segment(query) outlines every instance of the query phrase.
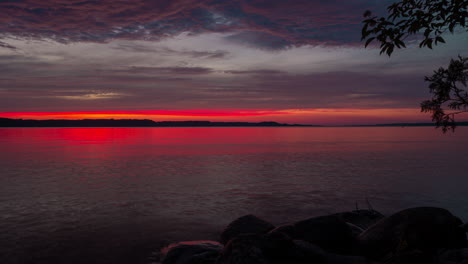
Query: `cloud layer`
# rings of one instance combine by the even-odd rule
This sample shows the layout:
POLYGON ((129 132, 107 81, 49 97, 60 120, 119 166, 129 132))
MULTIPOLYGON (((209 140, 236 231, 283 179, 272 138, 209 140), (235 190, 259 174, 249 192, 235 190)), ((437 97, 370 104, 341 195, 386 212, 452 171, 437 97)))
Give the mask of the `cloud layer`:
POLYGON ((265 49, 279 49, 293 45, 316 44, 321 43, 331 44, 354 43, 359 42, 359 30, 362 12, 367 9, 381 10, 387 1, 358 0, 354 1, 341 0, 329 1, 292 0, 288 1, 278 0, 161 0, 157 1, 147 0, 109 0, 89 1, 71 0, 67 1, 59 0, 43 1, 39 0, 0 1, 0 32, 5 35, 40 39, 47 38, 66 43, 76 41, 104 42, 114 39, 129 39, 156 40, 177 35, 183 32, 198 34, 210 32, 235 32, 228 40, 265 49))

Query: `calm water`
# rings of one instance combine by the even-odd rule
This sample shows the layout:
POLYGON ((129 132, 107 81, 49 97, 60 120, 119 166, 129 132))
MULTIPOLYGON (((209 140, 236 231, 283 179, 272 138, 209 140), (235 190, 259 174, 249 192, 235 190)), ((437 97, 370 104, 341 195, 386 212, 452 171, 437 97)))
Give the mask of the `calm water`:
POLYGON ((216 239, 221 229, 234 218, 245 214, 252 213, 279 224, 316 215, 354 209, 356 201, 363 208, 367 197, 376 210, 388 213, 407 207, 427 205, 445 207, 467 222, 468 218, 468 128, 460 127, 455 134, 444 135, 433 128, 52 128, 0 129, 0 257, 3 263, 150 263, 151 252, 167 241, 200 239, 216 239))

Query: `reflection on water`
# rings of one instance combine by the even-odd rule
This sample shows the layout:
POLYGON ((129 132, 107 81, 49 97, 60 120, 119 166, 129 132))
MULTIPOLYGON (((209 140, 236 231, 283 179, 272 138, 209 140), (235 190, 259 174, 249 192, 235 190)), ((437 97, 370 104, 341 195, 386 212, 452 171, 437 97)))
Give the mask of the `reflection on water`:
POLYGON ((462 126, 455 134, 442 135, 440 131, 430 128, 295 128, 22 128, 0 129, 0 218, 0 256, 9 263, 147 263, 150 252, 166 241, 196 239, 216 239, 219 232, 228 222, 243 214, 252 213, 278 224, 315 215, 353 209, 356 201, 363 205, 367 197, 376 209, 389 213, 405 207, 427 205, 446 207, 468 221, 468 196, 466 192, 468 164, 468 130, 462 126))

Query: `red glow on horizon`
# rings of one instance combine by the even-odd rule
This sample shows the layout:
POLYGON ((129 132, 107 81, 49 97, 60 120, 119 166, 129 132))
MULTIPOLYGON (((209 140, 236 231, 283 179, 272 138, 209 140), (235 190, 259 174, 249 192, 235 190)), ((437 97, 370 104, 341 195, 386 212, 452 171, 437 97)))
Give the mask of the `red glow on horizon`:
POLYGON ((420 113, 419 109, 338 109, 281 109, 277 110, 271 109, 217 109, 171 110, 118 111, 77 111, 45 112, 0 112, 0 117, 19 119, 37 119, 39 120, 50 119, 150 119, 156 121, 180 121, 197 120, 227 122, 252 122, 273 121, 283 123, 287 123, 327 125, 373 124, 386 123, 415 122, 430 122, 430 116, 420 113))
POLYGON ((48 118, 53 119, 62 118, 73 119, 96 118, 111 118, 115 117, 124 118, 129 118, 151 116, 173 116, 196 117, 233 117, 258 116, 284 114, 289 114, 282 110, 236 110, 226 109, 214 110, 197 109, 195 110, 159 110, 137 111, 87 111, 65 112, 0 112, 0 117, 15 118, 28 118, 33 117, 37 119, 44 119, 48 118))

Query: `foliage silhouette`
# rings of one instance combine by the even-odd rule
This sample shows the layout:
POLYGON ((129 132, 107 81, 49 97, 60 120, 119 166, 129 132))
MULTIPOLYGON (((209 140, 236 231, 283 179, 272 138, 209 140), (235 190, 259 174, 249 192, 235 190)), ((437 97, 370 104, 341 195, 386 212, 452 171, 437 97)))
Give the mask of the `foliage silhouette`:
MULTIPOLYGON (((391 56, 395 49, 406 48, 405 40, 409 37, 422 37, 418 47, 427 47, 431 49, 440 43, 446 43, 443 34, 448 32, 453 33, 458 29, 462 31, 468 31, 467 25, 468 15, 468 0, 401 0, 387 7, 387 17, 380 17, 372 15, 371 11, 365 11, 362 32, 362 38, 365 42, 365 48, 376 39, 380 44, 380 54, 391 56)), ((421 102, 421 111, 430 113, 437 127, 441 127, 444 133, 450 130, 454 131, 456 126, 454 115, 468 111, 468 95, 467 90, 468 58, 460 56, 456 60, 452 59, 447 69, 440 68, 430 77, 424 77, 428 83, 432 99, 421 102)))
POLYGON ((450 130, 454 131, 456 126, 455 119, 455 115, 464 112, 468 112, 468 93, 466 89, 468 77, 468 58, 459 57, 456 61, 452 59, 447 69, 441 68, 434 72, 434 74, 430 77, 425 77, 426 81, 430 82, 429 89, 433 95, 432 99, 423 101, 421 104, 421 112, 428 112, 432 114, 432 118, 436 123, 437 127, 441 126, 444 133, 450 130), (451 112, 448 112, 444 108, 455 110, 451 112))

